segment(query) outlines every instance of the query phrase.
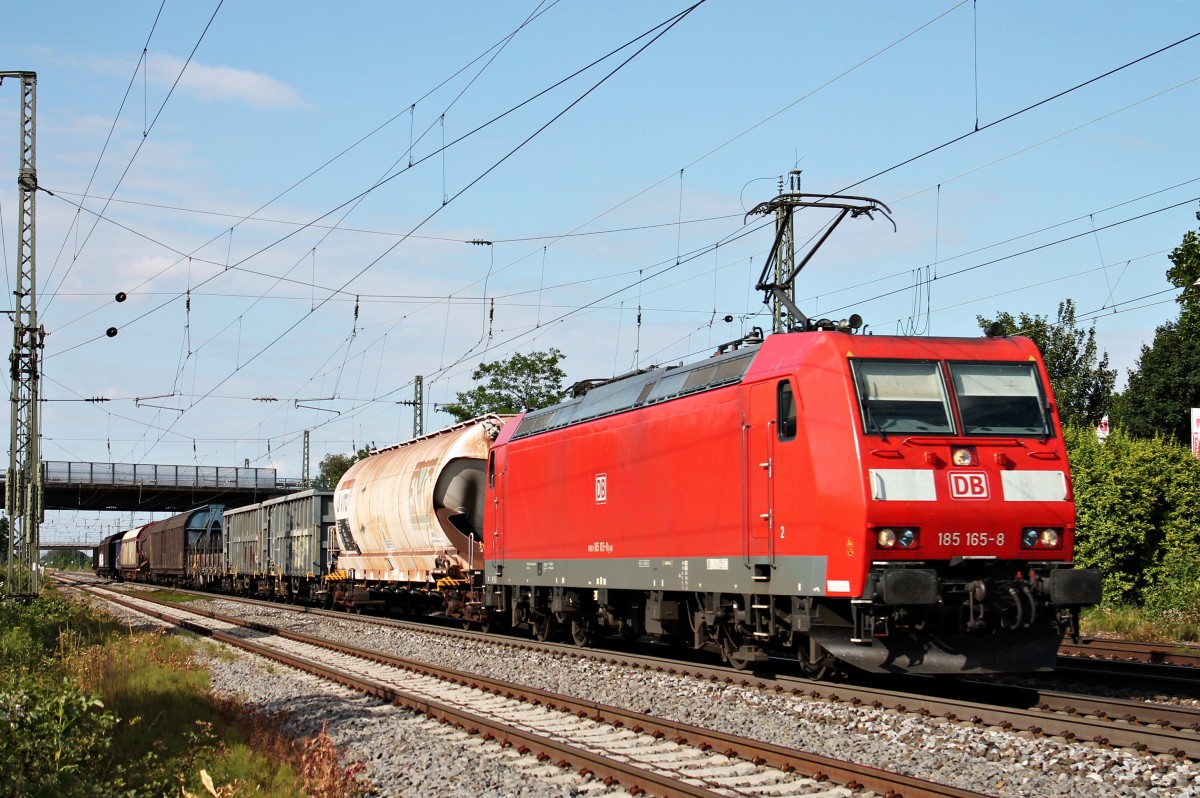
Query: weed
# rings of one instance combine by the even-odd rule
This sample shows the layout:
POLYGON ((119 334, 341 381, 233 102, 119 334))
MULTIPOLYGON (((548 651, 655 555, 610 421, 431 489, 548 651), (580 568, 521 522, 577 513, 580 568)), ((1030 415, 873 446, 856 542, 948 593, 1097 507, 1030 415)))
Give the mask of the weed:
POLYGON ((185 794, 204 798, 251 794, 268 798, 370 794, 359 778, 362 766, 338 767, 338 755, 327 735, 299 742, 279 732, 280 719, 247 714, 240 704, 211 695, 208 673, 194 664, 195 643, 190 637, 160 631, 144 632, 49 590, 34 602, 0 605, 0 770, 4 775, 0 795, 20 798, 90 798, 115 795, 138 798, 185 794))
POLYGON ((1153 612, 1140 608, 1126 605, 1104 606, 1086 609, 1081 616, 1081 627, 1085 635, 1100 637, 1112 637, 1132 640, 1192 643, 1200 641, 1200 624, 1194 619, 1194 614, 1175 609, 1153 612))

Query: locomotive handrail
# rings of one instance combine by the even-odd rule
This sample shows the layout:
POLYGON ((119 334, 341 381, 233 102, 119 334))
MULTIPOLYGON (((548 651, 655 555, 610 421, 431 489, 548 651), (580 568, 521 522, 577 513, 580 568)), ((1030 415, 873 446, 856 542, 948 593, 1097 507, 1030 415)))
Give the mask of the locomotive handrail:
POLYGON ((978 445, 982 439, 990 446, 1010 446, 1020 448, 1027 448, 1027 444, 1022 439, 1001 437, 995 438, 971 438, 963 436, 915 436, 905 438, 901 441, 901 445, 925 446, 942 445, 978 445))

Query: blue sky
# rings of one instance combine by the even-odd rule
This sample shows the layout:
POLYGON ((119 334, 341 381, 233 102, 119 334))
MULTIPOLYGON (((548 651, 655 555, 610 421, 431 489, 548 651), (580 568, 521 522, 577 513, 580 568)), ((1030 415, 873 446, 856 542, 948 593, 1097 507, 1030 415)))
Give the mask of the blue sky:
MULTIPOLYGON (((409 437, 413 376, 424 375, 427 402, 452 402, 480 361, 557 346, 571 381, 693 359, 769 320, 753 287, 770 245, 770 230, 744 221, 745 210, 775 194, 778 176, 800 168, 803 191, 866 194, 890 205, 898 230, 882 218, 846 221, 799 277, 800 306, 812 317, 861 315, 877 334, 977 335, 976 317, 1003 310, 1054 316, 1059 302, 1072 298, 1123 375, 1156 326, 1176 315, 1165 256, 1196 222, 1200 183, 1195 141, 1200 94, 1200 37, 1175 44, 1200 31, 1200 2, 706 2, 665 30, 686 3, 538 1, 441 3, 195 2, 49 2, 15 7, 0 33, 0 69, 37 71, 37 167, 37 262, 41 319, 47 329, 42 454, 49 460, 260 466, 300 476, 303 430, 311 430, 313 471, 323 455, 409 437)), ((11 78, 0 89, 0 183, 6 291, 15 270, 19 87, 11 78)), ((798 242, 818 232, 830 216, 806 211, 796 216, 798 242)), ((426 430, 451 420, 428 406, 426 430)))

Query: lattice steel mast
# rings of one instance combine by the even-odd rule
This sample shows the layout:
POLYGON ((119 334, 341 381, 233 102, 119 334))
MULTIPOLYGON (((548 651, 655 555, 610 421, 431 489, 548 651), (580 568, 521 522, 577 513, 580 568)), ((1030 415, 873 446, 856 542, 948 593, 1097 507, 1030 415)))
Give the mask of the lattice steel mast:
MULTIPOLYGON (((774 283, 778 285, 783 283, 785 277, 793 267, 795 256, 793 216, 788 207, 781 203, 776 206, 776 235, 779 243, 777 249, 778 255, 775 260, 774 283)), ((772 318, 772 332, 778 333, 787 331, 787 309, 778 296, 771 296, 772 318)), ((800 191, 800 170, 790 170, 789 175, 789 192, 793 194, 800 191)), ((784 288, 784 292, 794 303, 796 297, 794 283, 784 288)), ((783 197, 783 178, 781 175, 778 182, 778 196, 783 197)))
POLYGON ((414 379, 414 398, 411 400, 400 400, 395 403, 402 406, 412 406, 414 409, 413 422, 413 439, 423 436, 424 404, 423 375, 417 375, 414 379))
POLYGON ((6 504, 9 520, 9 540, 6 591, 7 597, 28 597, 37 595, 40 587, 40 576, 37 570, 43 509, 42 471, 40 460, 39 390, 39 353, 43 345, 44 331, 38 326, 36 302, 35 235, 35 198, 37 187, 35 156, 35 126, 36 72, 0 72, 0 82, 7 77, 17 78, 21 85, 20 147, 21 159, 18 175, 19 208, 17 272, 14 294, 14 343, 11 355, 11 434, 9 467, 6 476, 6 504))
POLYGON ((755 289, 764 292, 764 302, 772 306, 773 332, 784 332, 857 327, 862 321, 855 314, 850 320, 858 319, 855 324, 837 322, 826 319, 812 320, 798 308, 795 298, 795 281, 797 276, 842 221, 847 217, 856 218, 864 215, 872 219, 877 212, 892 222, 890 209, 879 200, 860 196, 832 194, 806 194, 800 192, 800 172, 794 169, 789 175, 789 192, 784 194, 780 178, 780 194, 773 199, 757 205, 746 214, 746 218, 757 215, 775 214, 775 239, 755 289), (803 207, 836 210, 839 214, 808 247, 808 253, 796 263, 792 218, 796 210, 803 207))

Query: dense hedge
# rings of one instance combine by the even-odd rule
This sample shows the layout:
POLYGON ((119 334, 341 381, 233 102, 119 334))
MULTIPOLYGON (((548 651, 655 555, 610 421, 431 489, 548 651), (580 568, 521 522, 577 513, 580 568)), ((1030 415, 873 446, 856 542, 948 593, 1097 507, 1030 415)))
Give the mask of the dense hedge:
POLYGON ((1103 444, 1098 442, 1093 429, 1068 428, 1063 431, 1069 454, 1077 511, 1076 559, 1082 566, 1100 568, 1104 574, 1104 599, 1106 605, 1135 604, 1167 619, 1200 622, 1200 462, 1184 447, 1164 439, 1132 439, 1115 430, 1103 444))

